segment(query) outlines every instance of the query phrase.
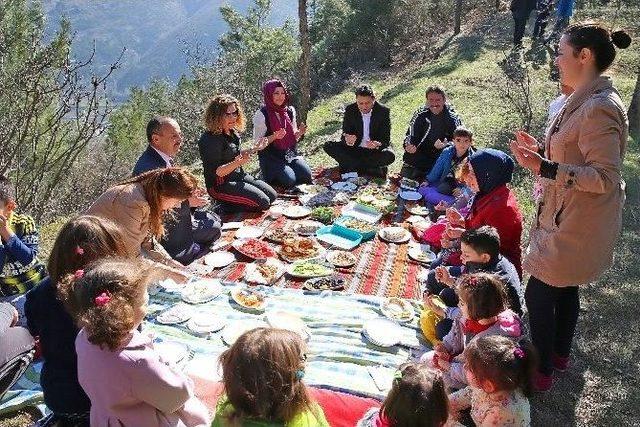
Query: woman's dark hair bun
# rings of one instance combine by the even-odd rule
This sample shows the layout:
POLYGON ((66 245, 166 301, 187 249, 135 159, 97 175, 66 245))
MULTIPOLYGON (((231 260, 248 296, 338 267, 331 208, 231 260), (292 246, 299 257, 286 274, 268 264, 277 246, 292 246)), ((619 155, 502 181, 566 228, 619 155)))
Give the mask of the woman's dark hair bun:
POLYGON ((630 36, 626 31, 622 30, 618 30, 611 33, 611 38, 613 43, 617 48, 622 49, 628 48, 632 40, 630 36))

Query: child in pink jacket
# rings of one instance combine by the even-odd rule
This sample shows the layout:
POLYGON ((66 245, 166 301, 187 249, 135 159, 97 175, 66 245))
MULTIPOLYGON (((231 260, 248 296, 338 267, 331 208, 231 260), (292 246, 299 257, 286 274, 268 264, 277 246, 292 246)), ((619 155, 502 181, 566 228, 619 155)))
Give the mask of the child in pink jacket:
POLYGON ((85 272, 81 270, 65 279, 63 300, 75 315, 81 329, 75 342, 78 361, 78 380, 91 401, 90 419, 92 427, 121 426, 159 427, 172 426, 204 426, 210 422, 208 412, 202 403, 194 397, 192 383, 186 376, 165 364, 154 350, 150 338, 138 332, 137 328, 143 320, 148 299, 147 286, 154 276, 150 268, 137 262, 114 260, 108 260, 94 264, 85 272))

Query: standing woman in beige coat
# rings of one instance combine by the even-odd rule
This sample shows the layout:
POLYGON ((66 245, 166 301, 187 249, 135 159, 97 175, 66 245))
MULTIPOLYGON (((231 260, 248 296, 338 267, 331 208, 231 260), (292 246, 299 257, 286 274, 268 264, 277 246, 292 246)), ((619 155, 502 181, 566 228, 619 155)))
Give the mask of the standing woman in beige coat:
POLYGON ((624 30, 611 32, 600 24, 588 22, 575 24, 566 29, 560 41, 556 63, 559 69, 561 82, 576 89, 551 123, 543 145, 524 132, 516 132, 516 141, 511 142, 511 149, 519 164, 539 175, 544 190, 530 234, 529 248, 522 267, 531 274, 525 295, 529 315, 532 340, 540 355, 540 366, 533 385, 540 391, 547 391, 553 384, 553 370, 565 371, 568 367, 570 350, 579 312, 578 286, 595 280, 612 264, 614 244, 620 232, 625 194, 621 172, 628 135, 628 120, 625 108, 610 78, 601 75, 612 63, 616 55, 616 48, 627 48, 632 40, 624 30))
POLYGON ((163 220, 168 213, 194 194, 198 187, 197 179, 193 174, 181 168, 173 167, 149 171, 110 188, 103 193, 85 213, 110 220, 120 229, 123 234, 125 245, 130 256, 135 258, 143 256, 149 260, 160 264, 163 269, 167 271, 169 276, 177 280, 183 281, 188 276, 183 266, 172 258, 156 241, 162 237, 164 232, 163 220))

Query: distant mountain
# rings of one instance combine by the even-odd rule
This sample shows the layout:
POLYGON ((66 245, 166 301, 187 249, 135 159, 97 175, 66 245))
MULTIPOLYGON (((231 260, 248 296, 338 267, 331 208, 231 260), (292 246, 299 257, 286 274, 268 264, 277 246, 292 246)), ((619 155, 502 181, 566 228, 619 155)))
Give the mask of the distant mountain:
MULTIPOLYGON (((119 100, 125 98, 131 86, 145 86, 152 78, 164 78, 175 81, 188 71, 184 49, 193 47, 198 43, 207 48, 215 48, 219 36, 227 29, 218 8, 224 4, 229 4, 238 10, 245 11, 249 5, 253 4, 253 0, 154 0, 44 0, 43 5, 47 18, 47 29, 49 33, 57 28, 59 20, 64 16, 70 20, 75 36, 73 48, 75 57, 82 59, 89 55, 95 42, 96 47, 95 64, 97 70, 108 66, 117 59, 123 47, 127 47, 120 69, 116 71, 110 85, 112 96, 119 100)), ((287 19, 297 19, 296 1, 292 0, 273 0, 272 24, 280 25, 287 19)))

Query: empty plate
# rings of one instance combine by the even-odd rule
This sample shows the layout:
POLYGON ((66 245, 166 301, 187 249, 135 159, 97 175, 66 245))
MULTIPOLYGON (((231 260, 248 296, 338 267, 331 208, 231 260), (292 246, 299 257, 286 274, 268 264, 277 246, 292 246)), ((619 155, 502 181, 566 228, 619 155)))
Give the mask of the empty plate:
POLYGON ((258 238, 263 234, 265 230, 263 227, 251 226, 243 226, 236 231, 235 236, 237 239, 241 239, 258 238))
POLYGON ((221 268, 226 266, 230 264, 235 261, 235 256, 233 253, 226 251, 222 251, 220 252, 215 252, 208 254, 204 257, 204 263, 215 268, 221 268))

